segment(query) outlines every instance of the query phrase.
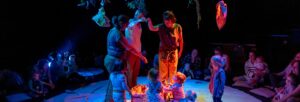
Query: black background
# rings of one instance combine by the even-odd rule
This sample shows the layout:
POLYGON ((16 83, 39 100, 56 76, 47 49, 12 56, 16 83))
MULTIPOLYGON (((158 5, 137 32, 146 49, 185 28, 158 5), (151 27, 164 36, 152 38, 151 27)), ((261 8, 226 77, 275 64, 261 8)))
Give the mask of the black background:
MULTIPOLYGON (((228 14, 227 23, 222 31, 217 30, 215 18, 215 5, 218 0, 199 0, 202 19, 199 30, 197 29, 196 22, 196 11, 193 3, 188 9, 188 0, 146 0, 146 4, 149 14, 154 24, 162 23, 162 19, 161 15, 164 10, 173 10, 177 18, 177 22, 182 25, 183 29, 185 45, 185 53, 192 48, 196 47, 200 49, 202 55, 208 55, 210 42, 231 43, 242 43, 240 44, 252 43, 257 44, 260 51, 266 55, 270 62, 275 63, 279 62, 283 63, 279 67, 287 65, 287 63, 294 55, 297 50, 296 44, 299 44, 299 38, 300 16, 300 7, 299 0, 225 0, 228 6, 228 14), (287 38, 272 38, 271 34, 285 34, 290 36, 287 38), (283 40, 288 40, 288 45, 281 44, 283 40)), ((59 50, 68 39, 73 43, 74 51, 78 56, 78 60, 80 67, 93 67, 93 55, 105 55, 106 51, 106 36, 109 28, 101 28, 91 21, 91 17, 97 13, 99 3, 94 7, 88 10, 76 7, 80 0, 6 0, 1 2, 2 11, 1 15, 0 46, 1 50, 0 59, 0 68, 6 68, 21 72, 28 71, 35 62, 39 59, 47 56, 52 51, 59 50)), ((107 15, 110 19, 113 15, 124 14, 132 17, 134 11, 128 8, 123 0, 110 0, 112 4, 107 4, 105 8, 107 15)), ((149 52, 151 58, 153 54, 157 52, 159 40, 155 33, 149 31, 144 24, 143 36, 142 37, 143 48, 149 52)))

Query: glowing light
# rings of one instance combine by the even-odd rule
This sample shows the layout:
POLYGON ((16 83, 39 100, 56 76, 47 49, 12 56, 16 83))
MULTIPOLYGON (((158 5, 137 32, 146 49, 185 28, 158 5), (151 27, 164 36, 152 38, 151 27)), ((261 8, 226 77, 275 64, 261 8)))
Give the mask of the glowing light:
POLYGON ((49 62, 48 65, 49 68, 51 68, 51 64, 53 63, 49 62))
POLYGON ((146 93, 148 89, 149 88, 145 85, 138 85, 134 86, 131 90, 132 96, 132 102, 143 102, 147 101, 147 97, 146 93))

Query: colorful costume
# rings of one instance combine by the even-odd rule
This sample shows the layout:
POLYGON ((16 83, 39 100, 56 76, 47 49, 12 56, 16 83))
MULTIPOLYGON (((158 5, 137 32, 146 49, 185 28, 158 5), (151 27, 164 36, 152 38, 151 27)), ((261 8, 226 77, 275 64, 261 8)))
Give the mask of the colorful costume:
POLYGON ((224 26, 226 22, 227 14, 227 10, 228 12, 227 8, 227 4, 222 0, 220 1, 216 4, 216 11, 217 9, 216 14, 216 18, 218 29, 221 30, 224 26))

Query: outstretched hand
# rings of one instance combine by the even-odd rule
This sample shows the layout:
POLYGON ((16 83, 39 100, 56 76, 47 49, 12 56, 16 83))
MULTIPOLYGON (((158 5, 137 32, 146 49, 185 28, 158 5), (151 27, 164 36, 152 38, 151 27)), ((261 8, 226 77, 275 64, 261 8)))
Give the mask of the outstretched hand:
POLYGON ((148 61, 146 57, 144 56, 143 55, 141 59, 146 65, 148 62, 148 61))

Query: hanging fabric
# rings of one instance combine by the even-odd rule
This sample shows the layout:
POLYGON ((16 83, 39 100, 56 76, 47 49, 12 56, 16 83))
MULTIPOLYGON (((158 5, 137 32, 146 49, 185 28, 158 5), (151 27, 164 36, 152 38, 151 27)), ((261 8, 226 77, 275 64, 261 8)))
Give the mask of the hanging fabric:
POLYGON ((216 20, 219 31, 220 30, 223 28, 226 22, 228 7, 227 9, 227 4, 222 0, 220 1, 216 4, 216 20))

